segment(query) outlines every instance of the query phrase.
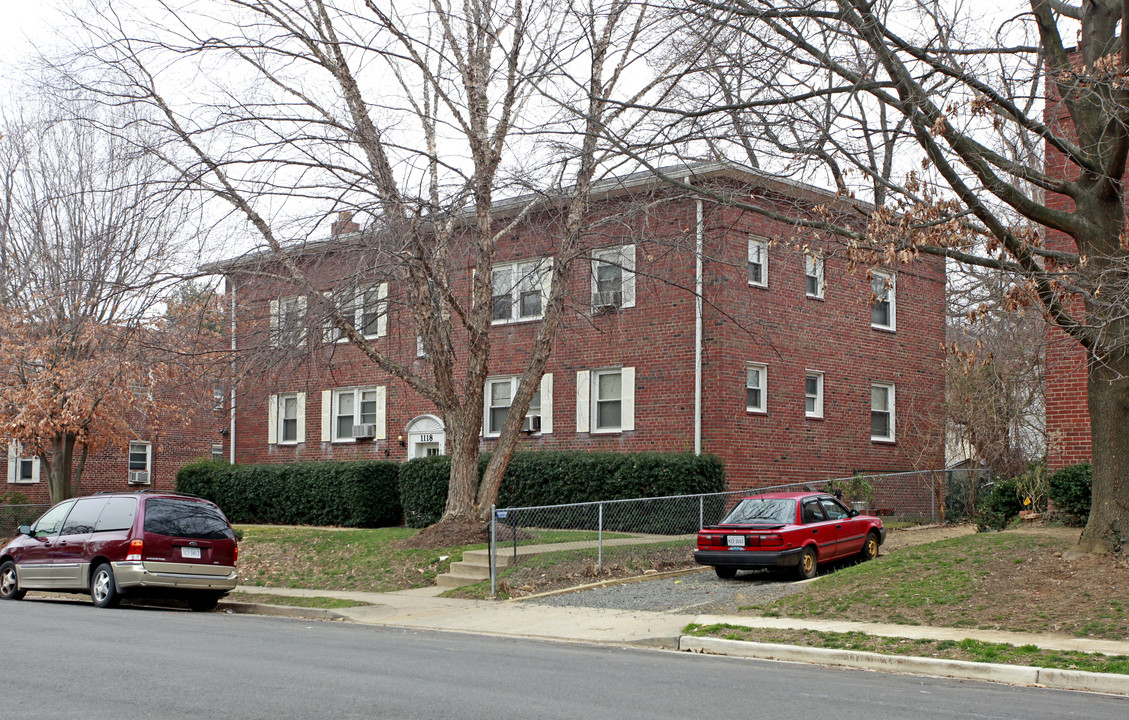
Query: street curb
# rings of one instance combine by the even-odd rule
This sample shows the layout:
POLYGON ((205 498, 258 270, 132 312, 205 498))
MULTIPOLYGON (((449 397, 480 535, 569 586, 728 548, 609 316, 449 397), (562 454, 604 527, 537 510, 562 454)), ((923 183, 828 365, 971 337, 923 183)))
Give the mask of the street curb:
POLYGON ((1055 669, 908 656, 896 656, 877 653, 797 646, 689 636, 679 637, 678 649, 682 651, 833 666, 893 673, 912 674, 992 682, 1024 686, 1040 686, 1054 689, 1088 691, 1119 695, 1129 695, 1129 675, 1055 669))
POLYGON ((304 619, 327 620, 346 620, 346 616, 336 611, 322 608, 306 608, 302 607, 227 601, 218 604, 217 611, 222 612, 226 611, 237 614, 248 614, 273 616, 304 619))

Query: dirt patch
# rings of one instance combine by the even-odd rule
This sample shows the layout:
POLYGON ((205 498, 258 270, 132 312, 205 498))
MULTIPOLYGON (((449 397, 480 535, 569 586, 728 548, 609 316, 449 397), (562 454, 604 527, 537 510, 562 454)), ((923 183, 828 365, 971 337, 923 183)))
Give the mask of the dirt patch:
POLYGON ((903 548, 939 541, 976 533, 976 525, 966 524, 962 525, 944 524, 933 524, 895 529, 888 532, 886 540, 882 547, 882 551, 890 552, 903 548))
POLYGON ((457 547, 484 543, 490 539, 482 524, 474 522, 466 522, 446 521, 437 523, 426 528, 409 538, 393 542, 393 547, 416 549, 433 549, 457 547))

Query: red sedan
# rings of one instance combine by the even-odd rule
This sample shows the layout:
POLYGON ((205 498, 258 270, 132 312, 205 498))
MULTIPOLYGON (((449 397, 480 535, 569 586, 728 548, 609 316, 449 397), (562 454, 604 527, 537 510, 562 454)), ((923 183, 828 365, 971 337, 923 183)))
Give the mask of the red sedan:
POLYGON ((741 500, 720 524, 703 528, 698 534, 695 559, 699 564, 713 566, 719 578, 731 580, 739 569, 793 567, 801 579, 815 578, 820 563, 857 556, 862 560, 869 560, 877 556, 887 533, 880 518, 861 514, 847 507, 836 497, 823 493, 778 493, 750 496, 741 500))

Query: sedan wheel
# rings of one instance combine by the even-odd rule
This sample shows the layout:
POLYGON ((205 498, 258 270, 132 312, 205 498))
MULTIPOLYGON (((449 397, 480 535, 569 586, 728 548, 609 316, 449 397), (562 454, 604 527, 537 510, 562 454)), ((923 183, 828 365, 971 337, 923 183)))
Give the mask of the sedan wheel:
POLYGON ((733 579, 736 575, 737 569, 733 567, 719 566, 715 566, 715 572, 718 578, 723 579, 733 579))
POLYGON ((800 579, 809 579, 813 578, 817 575, 818 565, 817 557, 814 548, 808 547, 803 552, 797 567, 797 574, 800 579))
POLYGON ((26 592, 18 589, 18 583, 15 565, 13 561, 6 561, 0 567, 0 599, 11 600, 18 600, 23 598, 26 592))
POLYGON ((880 543, 876 534, 871 531, 867 537, 860 555, 861 561, 868 561, 878 556, 880 543))
POLYGON ((111 566, 107 563, 103 563, 96 568, 92 578, 90 591, 93 603, 97 607, 102 608, 115 607, 121 602, 111 566))

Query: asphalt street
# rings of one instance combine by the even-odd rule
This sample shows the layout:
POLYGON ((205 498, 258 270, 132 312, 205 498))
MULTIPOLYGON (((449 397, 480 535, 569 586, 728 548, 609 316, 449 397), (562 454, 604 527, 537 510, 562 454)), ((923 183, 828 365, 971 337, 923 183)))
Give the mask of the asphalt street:
POLYGON ((2 701, 0 720, 34 717, 130 720, 221 717, 242 719, 277 718, 669 718, 726 717, 790 719, 825 717, 848 720, 878 717, 932 719, 1005 718, 1042 719, 1127 717, 1129 699, 1090 694, 863 672, 674 652, 507 639, 476 635, 398 630, 344 623, 130 608, 98 611, 86 602, 26 601, 0 603, 2 701))

